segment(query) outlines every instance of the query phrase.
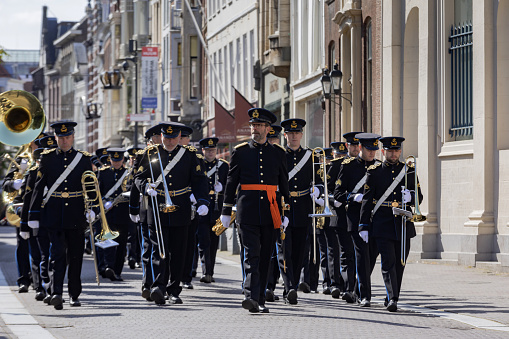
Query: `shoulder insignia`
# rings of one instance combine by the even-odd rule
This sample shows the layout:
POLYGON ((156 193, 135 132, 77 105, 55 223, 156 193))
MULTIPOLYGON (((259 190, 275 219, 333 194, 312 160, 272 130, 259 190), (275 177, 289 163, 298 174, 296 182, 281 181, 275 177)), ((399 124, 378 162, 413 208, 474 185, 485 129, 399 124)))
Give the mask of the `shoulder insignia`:
POLYGON ((99 171, 103 171, 110 168, 110 166, 104 166, 100 168, 99 171))
POLYGON ((196 152, 198 150, 193 146, 188 145, 184 145, 182 146, 192 152, 196 152))
POLYGON ((38 169, 39 166, 36 164, 32 166, 29 170, 29 171, 33 171, 37 169, 38 169))
POLYGON ((202 166, 198 165, 197 164, 196 169, 197 172, 201 171, 201 167, 202 166))
POLYGON ((154 145, 150 145, 146 147, 144 147, 146 148, 140 151, 141 153, 142 151, 142 154, 146 152, 147 150, 151 150, 158 147, 158 145, 156 144, 152 144, 154 145))
POLYGON ((48 154, 57 150, 57 148, 49 148, 51 149, 47 149, 42 152, 41 155, 48 154))
POLYGON ((204 156, 201 154, 197 153, 196 155, 198 159, 204 159, 204 156))
POLYGON ((342 160, 342 158, 335 158, 330 161, 332 162, 336 162, 334 161, 342 160))
POLYGON ((348 164, 354 159, 356 158, 350 157, 345 159, 344 159, 342 163, 343 164, 348 164))
POLYGON ((337 179, 335 183, 337 185, 341 185, 342 183, 341 179, 337 179))
POLYGON ((86 156, 89 156, 90 158, 91 154, 85 151, 80 150, 76 150, 86 156))
POLYGON ((145 149, 142 149, 138 151, 137 150, 136 155, 140 155, 144 154, 145 149))
POLYGON ((142 167, 144 166, 139 166, 135 173, 142 172, 144 168, 142 167))
POLYGON ((39 170, 37 173, 37 178, 43 177, 42 176, 42 172, 39 170))
POLYGON ((377 168, 377 167, 381 165, 381 162, 378 162, 368 167, 368 170, 373 170, 377 168))
POLYGON ((223 159, 218 159, 221 161, 229 165, 229 162, 223 159))
POLYGON ((285 152, 286 152, 285 148, 281 145, 276 143, 274 144, 273 145, 278 147, 285 152))
POLYGON ((367 191, 370 187, 366 184, 364 186, 365 191, 366 189, 367 191))
POLYGON ((234 149, 237 149, 243 146, 248 145, 248 142, 245 142, 241 143, 235 146, 234 149))

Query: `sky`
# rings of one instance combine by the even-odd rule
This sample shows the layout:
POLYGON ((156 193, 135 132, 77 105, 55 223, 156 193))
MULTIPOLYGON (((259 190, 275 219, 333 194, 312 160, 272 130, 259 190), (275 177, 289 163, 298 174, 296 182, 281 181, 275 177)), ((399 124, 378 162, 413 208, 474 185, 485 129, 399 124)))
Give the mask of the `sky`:
MULTIPOLYGON (((79 21, 85 14, 85 8, 88 4, 88 0, 0 0, 0 45, 5 49, 40 49, 40 44, 42 13, 42 8, 45 4, 48 8, 48 17, 56 17, 58 22, 65 21, 79 21)), ((94 5, 94 0, 90 2, 94 5)))

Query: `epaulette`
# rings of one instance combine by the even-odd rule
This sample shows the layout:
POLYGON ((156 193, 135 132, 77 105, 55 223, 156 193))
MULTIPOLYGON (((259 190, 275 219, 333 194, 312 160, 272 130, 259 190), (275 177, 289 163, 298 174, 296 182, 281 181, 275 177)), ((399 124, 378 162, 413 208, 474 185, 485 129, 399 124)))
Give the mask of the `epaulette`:
POLYGON ((243 146, 248 145, 248 142, 245 142, 241 143, 235 146, 234 148, 237 149, 243 146))
POLYGON ((155 148, 157 148, 158 144, 152 144, 154 145, 149 145, 142 150, 139 152, 141 152, 145 153, 147 150, 151 150, 155 148))
POLYGON ((273 144, 273 145, 278 147, 285 152, 286 152, 285 148, 281 145, 276 143, 273 144))
POLYGON ((204 159, 204 156, 202 154, 198 153, 196 155, 198 159, 204 159))
POLYGON ((85 151, 80 150, 76 150, 86 156, 89 156, 90 158, 91 154, 85 151))
POLYGON ((136 155, 140 155, 144 154, 144 149, 142 149, 140 150, 135 153, 136 155))
POLYGON ((356 158, 350 157, 348 158, 343 160, 342 165, 344 164, 348 164, 354 159, 356 158))
POLYGON ((104 166, 100 168, 99 167, 99 171, 103 171, 110 168, 110 166, 104 166))
POLYGON ((382 164, 381 162, 377 162, 374 164, 369 166, 368 169, 368 170, 372 170, 376 168, 382 164))
POLYGON ((343 160, 343 158, 335 158, 330 160, 332 162, 334 162, 339 160, 343 160))
POLYGON ((219 161, 221 161, 229 165, 229 162, 223 159, 219 159, 219 161))
POLYGON ((38 169, 39 165, 37 164, 34 165, 28 170, 31 171, 38 169))
POLYGON ((184 145, 182 146, 192 152, 196 152, 197 151, 196 147, 189 145, 184 145))
POLYGON ((41 155, 48 154, 57 150, 57 148, 49 148, 51 149, 47 149, 42 152, 41 151, 41 155))

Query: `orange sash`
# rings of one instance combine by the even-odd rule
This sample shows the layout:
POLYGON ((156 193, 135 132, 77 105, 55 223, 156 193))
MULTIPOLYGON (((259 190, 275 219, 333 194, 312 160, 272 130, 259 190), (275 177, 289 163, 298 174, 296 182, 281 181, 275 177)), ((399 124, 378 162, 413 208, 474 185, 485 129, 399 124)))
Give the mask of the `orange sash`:
POLYGON ((252 184, 241 184, 241 190, 249 190, 262 191, 266 191, 269 200, 270 206, 271 215, 273 220, 273 224, 275 229, 279 229, 282 222, 278 206, 276 200, 276 195, 277 185, 252 184))

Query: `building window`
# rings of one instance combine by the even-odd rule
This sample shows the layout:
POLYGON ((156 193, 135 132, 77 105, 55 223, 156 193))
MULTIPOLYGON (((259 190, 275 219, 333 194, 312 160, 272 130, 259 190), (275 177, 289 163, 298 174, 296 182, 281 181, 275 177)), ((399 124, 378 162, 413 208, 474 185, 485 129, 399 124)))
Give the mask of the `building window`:
POLYGON ((473 56, 472 58, 473 44, 472 5, 472 0, 454 0, 455 12, 455 25, 451 27, 451 34, 449 38, 450 46, 449 52, 451 59, 451 127, 449 131, 453 140, 459 140, 472 139, 473 135, 473 111, 472 107, 473 83, 472 79, 473 69, 473 56))
POLYGON ((372 132, 372 23, 370 19, 366 26, 366 62, 366 91, 365 95, 366 105, 366 132, 372 132))
POLYGON ((319 147, 323 147, 323 126, 323 113, 320 96, 310 100, 305 103, 306 119, 305 119, 307 123, 305 128, 306 132, 307 146, 311 148, 319 147))
POLYGON ((198 68, 198 45, 197 36, 191 36, 190 39, 190 98, 197 98, 198 94, 199 75, 198 68))

